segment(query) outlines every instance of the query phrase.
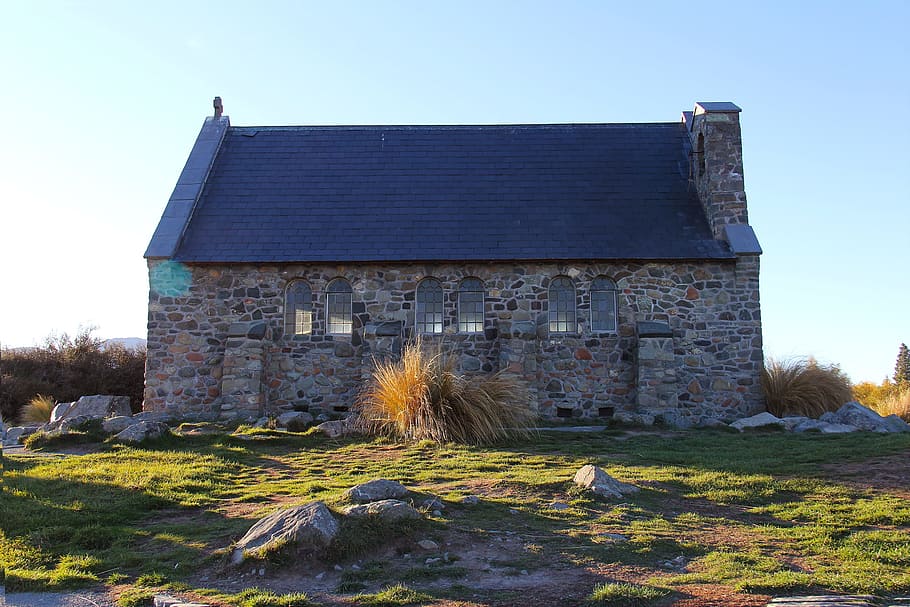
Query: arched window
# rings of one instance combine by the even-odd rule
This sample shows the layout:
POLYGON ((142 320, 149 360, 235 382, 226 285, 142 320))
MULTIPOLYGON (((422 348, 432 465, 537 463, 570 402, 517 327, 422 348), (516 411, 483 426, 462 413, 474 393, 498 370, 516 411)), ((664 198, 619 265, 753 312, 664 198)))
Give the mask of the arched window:
POLYGON ((466 278, 459 284, 458 297, 458 332, 463 333, 479 333, 484 331, 484 289, 483 284, 478 278, 466 278))
POLYGON ((553 279, 550 284, 548 296, 549 316, 549 333, 567 333, 576 331, 576 300, 574 284, 570 278, 562 276, 553 279))
POLYGON ((312 292, 308 284, 302 280, 293 280, 287 286, 285 296, 285 335, 308 335, 312 333, 313 306, 312 292))
POLYGON ((443 332, 443 292, 441 283, 433 278, 427 278, 418 283, 416 294, 416 309, 415 326, 418 334, 439 334, 443 332))
POLYGON ((343 278, 336 278, 329 283, 326 289, 326 304, 327 334, 350 334, 352 330, 352 289, 349 283, 343 278))
POLYGON ((596 331, 611 332, 616 331, 617 324, 616 315, 616 286, 614 282, 605 276, 599 276, 591 282, 591 330, 596 331))

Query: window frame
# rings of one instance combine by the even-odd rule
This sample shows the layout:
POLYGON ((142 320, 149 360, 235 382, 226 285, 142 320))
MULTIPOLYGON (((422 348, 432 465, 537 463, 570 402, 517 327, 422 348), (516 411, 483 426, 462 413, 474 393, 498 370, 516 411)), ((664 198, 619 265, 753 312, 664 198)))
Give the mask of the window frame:
POLYGON ((577 310, 577 292, 574 281, 568 276, 560 275, 550 280, 547 297, 548 307, 547 325, 549 334, 564 335, 578 333, 577 322, 578 317, 577 310), (564 319, 559 319, 560 312, 566 313, 564 319), (560 286, 564 287, 559 291, 560 286))
POLYGON ((326 303, 325 310, 325 326, 327 335, 351 335, 353 331, 353 291, 349 282, 344 277, 336 277, 326 285, 325 299, 326 303), (341 314, 341 321, 333 321, 333 316, 336 312, 341 314))
POLYGON ((590 293, 590 326, 592 332, 605 333, 616 333, 618 329, 618 314, 617 297, 618 289, 615 281, 604 275, 600 275, 591 280, 590 293), (598 305, 600 299, 603 298, 603 302, 612 307, 612 315, 608 314, 612 319, 612 327, 602 326, 597 325, 598 316, 600 311, 598 305))
POLYGON ((483 333, 485 328, 485 288, 482 280, 473 276, 464 278, 459 282, 457 297, 457 308, 456 312, 458 333, 465 334, 476 334, 483 333), (479 295, 479 300, 468 300, 462 296, 479 295), (476 317, 479 312, 479 323, 476 317), (474 309, 466 310, 469 306, 474 309))
POLYGON ((303 279, 293 279, 286 284, 284 302, 285 306, 284 313, 284 334, 290 337, 313 335, 315 315, 314 311, 313 290, 307 281, 303 279), (298 316, 298 312, 303 312, 308 315, 308 319, 302 321, 298 316), (301 322, 309 328, 305 331, 298 331, 301 322))
POLYGON ((414 325, 416 333, 420 335, 441 335, 445 329, 445 295, 441 280, 434 277, 425 277, 417 285, 415 291, 415 310, 414 325), (426 295, 432 295, 432 299, 427 299, 426 295), (430 306, 429 311, 426 306, 430 306))

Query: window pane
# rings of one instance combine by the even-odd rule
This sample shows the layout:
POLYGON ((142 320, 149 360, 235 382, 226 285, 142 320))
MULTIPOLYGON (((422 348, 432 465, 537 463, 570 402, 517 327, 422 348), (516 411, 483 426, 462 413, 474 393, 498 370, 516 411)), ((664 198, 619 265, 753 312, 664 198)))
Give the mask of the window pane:
POLYGON ((572 332, 576 330, 575 311, 575 291, 573 282, 564 276, 552 280, 549 291, 549 328, 551 332, 561 333, 572 332))
POLYGON ((441 283, 437 279, 427 278, 418 285, 416 295, 415 326, 418 333, 442 333, 443 301, 443 292, 441 283))
POLYGON ((458 331, 464 333, 477 333, 483 331, 484 319, 484 299, 483 284, 479 279, 471 278, 466 278, 459 284, 458 303, 458 331))
POLYGON ((302 281, 294 281, 287 287, 285 305, 285 333, 291 335, 303 335, 312 333, 312 294, 308 285, 302 281))
POLYGON ((339 292, 329 292, 327 295, 327 332, 331 334, 347 334, 351 333, 352 327, 352 297, 351 293, 339 292))
POLYGON ((592 330, 599 331, 616 331, 616 287, 613 281, 603 276, 599 276, 592 281, 591 304, 591 322, 592 330))

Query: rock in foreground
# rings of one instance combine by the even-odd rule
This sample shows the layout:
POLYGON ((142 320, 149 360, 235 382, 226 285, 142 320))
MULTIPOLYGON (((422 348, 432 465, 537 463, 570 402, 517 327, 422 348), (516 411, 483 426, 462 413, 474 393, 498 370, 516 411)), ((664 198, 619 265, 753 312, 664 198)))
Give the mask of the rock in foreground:
POLYGON ((407 488, 398 482, 385 479, 376 479, 355 486, 347 490, 344 495, 350 500, 357 503, 365 503, 388 499, 397 499, 406 496, 409 492, 407 488))
POLYGON ((404 520, 418 519, 422 517, 419 512, 411 506, 402 501, 391 499, 387 499, 360 505, 350 506, 344 510, 344 516, 359 517, 373 516, 385 522, 392 522, 404 520))
POLYGON ((236 565, 243 561, 247 553, 254 552, 266 553, 287 545, 297 553, 303 555, 309 555, 319 552, 330 544, 339 531, 339 525, 327 506, 322 501, 315 501, 304 505, 278 511, 258 521, 249 530, 235 545, 232 560, 236 565))
POLYGON ((632 493, 638 492, 639 488, 633 485, 618 481, 610 476, 604 471, 598 467, 591 465, 586 465, 578 470, 574 478, 574 483, 588 489, 597 495, 608 498, 620 498, 632 493))

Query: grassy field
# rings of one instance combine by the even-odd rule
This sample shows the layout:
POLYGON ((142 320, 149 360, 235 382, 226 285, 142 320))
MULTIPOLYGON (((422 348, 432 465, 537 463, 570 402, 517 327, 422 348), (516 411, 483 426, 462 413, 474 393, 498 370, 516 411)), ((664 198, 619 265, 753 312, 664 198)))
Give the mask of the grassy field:
POLYGON ((127 605, 141 605, 155 588, 169 588, 225 605, 648 605, 697 604, 760 605, 766 596, 809 591, 836 591, 890 595, 910 592, 910 435, 843 435, 733 434, 716 431, 664 432, 545 433, 529 441, 488 448, 391 443, 366 439, 331 440, 318 436, 243 429, 234 435, 176 436, 139 448, 105 444, 83 455, 16 456, 5 458, 0 554, 8 590, 53 590, 105 584, 127 605), (260 517, 278 508, 319 499, 339 509, 342 492, 354 484, 379 477, 395 479, 424 494, 440 496, 447 508, 392 539, 361 529, 350 534, 328 563, 252 562, 236 568, 226 564, 225 549, 260 517), (616 478, 638 485, 643 491, 622 502, 597 500, 571 486, 573 473, 586 462, 600 465, 616 478), (420 538, 437 541, 439 551, 424 552, 415 546, 420 538), (481 497, 475 506, 460 503, 467 494, 481 497))

